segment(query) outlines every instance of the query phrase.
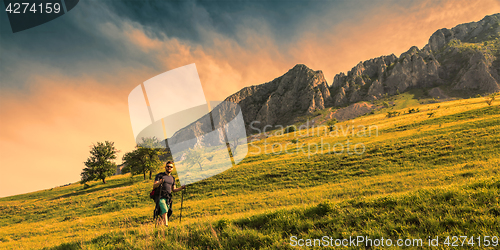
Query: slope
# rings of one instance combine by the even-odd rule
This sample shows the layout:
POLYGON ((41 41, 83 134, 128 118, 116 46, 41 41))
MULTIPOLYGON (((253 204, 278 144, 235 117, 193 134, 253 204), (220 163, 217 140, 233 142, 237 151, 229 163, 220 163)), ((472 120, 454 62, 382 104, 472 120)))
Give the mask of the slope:
POLYGON ((339 123, 336 131, 329 131, 323 127, 310 128, 287 134, 270 134, 267 139, 251 142, 249 155, 241 164, 221 174, 189 186, 184 198, 183 223, 178 225, 180 195, 176 194, 174 206, 175 214, 170 229, 155 229, 151 221, 153 203, 146 197, 152 182, 141 177, 117 176, 110 179, 107 184, 95 182, 85 189, 79 184, 0 199, 0 249, 37 249, 41 248, 68 249, 152 249, 168 246, 178 249, 251 248, 260 247, 281 248, 289 246, 291 235, 304 237, 366 235, 373 237, 413 237, 455 235, 499 235, 498 230, 491 226, 499 224, 498 209, 500 149, 500 109, 497 100, 489 107, 482 97, 448 102, 418 105, 419 112, 389 118, 383 113, 370 115, 339 123), (340 144, 345 148, 341 153, 340 144))

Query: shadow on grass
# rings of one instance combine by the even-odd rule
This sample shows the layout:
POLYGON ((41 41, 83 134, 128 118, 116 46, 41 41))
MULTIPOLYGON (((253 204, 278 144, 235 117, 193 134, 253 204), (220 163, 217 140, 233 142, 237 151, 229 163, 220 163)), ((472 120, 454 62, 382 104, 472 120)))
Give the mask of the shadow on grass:
POLYGON ((77 250, 82 249, 80 243, 73 242, 71 243, 64 243, 58 246, 50 248, 43 248, 43 250, 77 250))
POLYGON ((127 242, 124 235, 117 233, 106 233, 92 239, 92 240, 81 243, 79 242, 64 243, 60 245, 49 248, 42 248, 45 250, 70 250, 83 249, 87 249, 86 245, 90 245, 92 250, 93 249, 140 249, 127 242))
POLYGON ((62 198, 67 198, 75 196, 84 195, 91 193, 100 191, 106 189, 110 189, 128 186, 134 185, 132 184, 136 183, 132 181, 125 181, 127 182, 123 182, 114 184, 105 184, 103 183, 97 184, 88 188, 67 194, 66 194, 52 198, 51 200, 56 200, 62 198))

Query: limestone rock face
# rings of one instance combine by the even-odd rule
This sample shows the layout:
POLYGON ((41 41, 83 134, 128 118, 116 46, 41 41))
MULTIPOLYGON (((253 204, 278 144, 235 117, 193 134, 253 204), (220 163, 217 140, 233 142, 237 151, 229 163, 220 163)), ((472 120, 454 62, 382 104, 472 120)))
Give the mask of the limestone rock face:
POLYGON ((460 70, 458 82, 454 85, 453 89, 460 90, 474 89, 478 89, 488 93, 500 91, 498 71, 498 68, 495 70, 492 59, 485 57, 485 53, 477 52, 470 58, 468 65, 460 70))
POLYGON ((254 131, 247 131, 254 133, 256 129, 262 129, 267 125, 280 125, 285 126, 293 122, 296 117, 312 113, 317 110, 320 110, 333 105, 328 86, 322 71, 313 71, 304 65, 300 64, 292 68, 284 75, 264 84, 248 87, 228 97, 226 100, 239 104, 243 113, 245 124, 249 126, 252 125, 254 131))
POLYGON ((498 35, 500 32, 500 28, 499 24, 500 14, 496 14, 484 17, 481 21, 462 24, 458 25, 451 29, 441 29, 435 32, 430 38, 428 44, 430 48, 434 53, 438 52, 441 48, 445 47, 451 40, 458 40, 464 42, 472 43, 476 43, 489 40, 493 40, 498 37, 498 35))
MULTIPOLYGON (((297 117, 306 115, 333 105, 332 99, 330 95, 329 87, 323 75, 322 71, 314 71, 303 64, 298 64, 283 75, 267 83, 254 86, 246 87, 234 94, 226 98, 225 101, 238 104, 242 111, 246 131, 248 135, 262 131, 268 126, 267 131, 270 125, 273 130, 278 125, 285 126, 294 123, 297 117)), ((168 141, 171 143, 176 143, 191 140, 191 143, 185 147, 194 147, 203 145, 213 145, 224 141, 224 136, 222 133, 214 138, 207 139, 204 135, 212 131, 211 127, 210 117, 207 115, 175 133, 168 141)), ((225 110, 224 112, 235 113, 231 110, 225 110)))
POLYGON ((381 98, 384 93, 384 89, 381 83, 377 80, 375 80, 370 86, 367 94, 369 99, 377 100, 377 99, 381 98))
POLYGON ((341 73, 335 76, 330 90, 334 105, 340 106, 360 101, 377 99, 386 93, 392 95, 398 92, 402 93, 413 88, 430 88, 445 85, 451 86, 455 90, 468 91, 472 90, 484 93, 500 91, 500 59, 499 55, 500 47, 500 13, 483 18, 480 22, 461 24, 451 29, 440 29, 431 36, 427 45, 422 48, 412 47, 398 57, 394 55, 384 56, 358 63, 347 74, 341 73))
POLYGON ((382 83, 386 81, 386 73, 389 68, 395 65, 398 58, 392 54, 393 55, 379 57, 359 63, 346 74, 342 73, 336 75, 330 88, 330 92, 333 97, 333 102, 335 106, 341 106, 363 100, 371 100, 379 98, 385 93, 382 83))
MULTIPOLYGON (((429 93, 437 98, 446 98, 445 88, 472 94, 473 92, 488 93, 500 91, 500 13, 483 18, 480 22, 461 24, 451 29, 439 29, 430 37, 427 45, 420 49, 414 46, 399 56, 392 54, 371 59, 357 64, 349 72, 336 74, 330 87, 321 71, 314 71, 303 64, 298 64, 283 75, 269 82, 254 86, 246 87, 225 99, 240 105, 248 135, 262 131, 266 125, 274 128, 278 125, 284 126, 293 124, 297 118, 331 106, 344 106, 361 101, 367 101, 379 99, 387 94, 390 95, 407 91, 413 88, 423 88, 430 89, 429 93)), ((211 129, 210 119, 206 115, 174 135, 172 141, 182 141, 189 138, 203 138, 203 134, 211 129)), ((202 139, 197 140, 193 145, 200 145, 202 139)), ((223 141, 224 136, 220 134, 219 139, 223 141)))

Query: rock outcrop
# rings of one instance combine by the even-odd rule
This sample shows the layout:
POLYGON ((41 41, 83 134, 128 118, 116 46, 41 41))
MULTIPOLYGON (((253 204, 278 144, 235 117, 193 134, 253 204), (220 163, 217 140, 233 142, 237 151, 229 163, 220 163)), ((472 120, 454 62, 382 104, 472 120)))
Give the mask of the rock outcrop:
MULTIPOLYGON (((293 124, 297 118, 331 106, 339 107, 358 102, 379 99, 384 96, 402 93, 413 88, 426 88, 432 97, 447 98, 442 89, 452 89, 470 94, 500 92, 500 14, 494 14, 476 22, 462 24, 450 29, 440 29, 431 36, 427 45, 420 49, 414 46, 398 57, 393 54, 372 59, 359 63, 346 74, 340 72, 334 78, 332 83, 329 87, 321 71, 314 71, 299 63, 282 76, 264 84, 247 87, 228 97, 226 100, 240 105, 248 136, 267 126, 274 127, 278 125, 284 126, 293 124)), ((172 142, 183 141, 189 138, 198 138, 194 145, 200 144, 204 134, 211 130, 210 118, 205 116, 173 135, 172 142)), ((373 107, 361 107, 367 112, 373 107)), ((343 113, 342 117, 352 117, 343 113)), ((223 134, 218 137, 223 142, 223 134)))
POLYGON ((313 71, 303 64, 298 64, 282 76, 277 78, 270 82, 260 85, 247 87, 228 97, 225 101, 228 101, 239 104, 243 113, 245 124, 248 126, 253 126, 246 131, 254 133, 257 129, 261 130, 265 125, 286 125, 292 123, 296 117, 306 115, 333 105, 328 86, 322 71, 313 71))
POLYGON ((330 90, 334 105, 340 106, 364 100, 378 99, 386 93, 390 95, 403 92, 413 88, 429 88, 444 85, 450 86, 454 90, 468 91, 472 90, 481 93, 488 93, 500 91, 500 40, 500 14, 494 14, 476 22, 461 24, 451 29, 440 29, 431 36, 427 45, 420 49, 414 46, 398 57, 394 55, 384 56, 361 62, 350 70, 347 74, 341 73, 335 76, 330 90))
MULTIPOLYGON (((253 134, 264 129, 265 126, 287 125, 293 123, 295 118, 306 115, 333 105, 330 95, 329 87, 323 75, 322 71, 314 71, 303 64, 298 64, 282 76, 263 84, 254 86, 246 87, 225 99, 227 102, 239 104, 244 120, 245 128, 248 135, 253 134)), ((212 140, 213 142, 214 138, 207 139, 204 135, 213 130, 212 129, 210 117, 206 115, 175 133, 167 142, 176 143, 186 141, 190 141, 188 147, 202 144, 214 144, 207 141, 212 140)), ((224 135, 221 134, 215 137, 214 143, 219 143, 224 141, 224 135)), ((235 111, 233 109, 222 108, 223 112, 234 115, 235 111)), ((221 109, 220 105, 215 109, 221 109)), ((214 127, 219 127, 216 123, 214 127)))

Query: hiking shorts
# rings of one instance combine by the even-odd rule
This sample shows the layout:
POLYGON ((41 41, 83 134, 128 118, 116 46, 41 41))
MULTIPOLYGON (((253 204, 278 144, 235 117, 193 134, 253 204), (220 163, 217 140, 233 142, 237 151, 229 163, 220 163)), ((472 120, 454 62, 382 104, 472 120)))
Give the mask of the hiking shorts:
POLYGON ((167 204, 167 200, 165 198, 162 198, 159 200, 159 204, 161 212, 160 214, 162 215, 168 212, 169 208, 170 210, 169 204, 167 204))

